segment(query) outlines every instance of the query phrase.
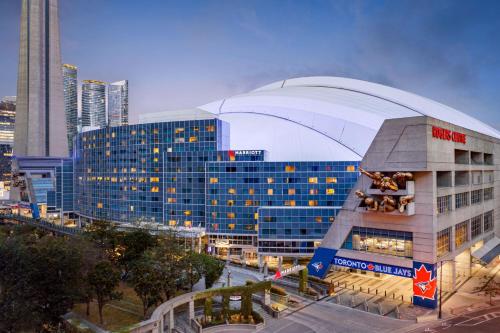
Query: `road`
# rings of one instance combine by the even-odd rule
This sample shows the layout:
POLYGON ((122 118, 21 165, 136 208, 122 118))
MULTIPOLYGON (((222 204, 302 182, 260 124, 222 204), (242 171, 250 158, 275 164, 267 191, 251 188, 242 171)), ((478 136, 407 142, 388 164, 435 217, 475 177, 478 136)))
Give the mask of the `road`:
POLYGON ((343 332, 356 333, 391 332, 412 324, 412 322, 394 319, 376 315, 329 303, 321 302, 314 302, 298 311, 291 314, 284 318, 277 320, 274 319, 268 320, 266 327, 259 332, 274 333, 345 333, 343 332))
POLYGON ((458 316, 440 323, 424 327, 411 331, 411 333, 435 333, 439 332, 448 333, 496 333, 500 332, 500 306, 490 308, 471 312, 458 316))

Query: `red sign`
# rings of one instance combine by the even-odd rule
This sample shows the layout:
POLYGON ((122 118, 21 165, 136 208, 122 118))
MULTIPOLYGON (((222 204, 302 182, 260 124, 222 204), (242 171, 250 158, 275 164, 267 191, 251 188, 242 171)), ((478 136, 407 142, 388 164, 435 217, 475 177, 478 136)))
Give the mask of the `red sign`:
POLYGON ((466 136, 465 134, 449 130, 439 127, 433 126, 432 129, 432 136, 439 139, 443 140, 456 142, 465 144, 466 142, 466 136))
POLYGON ((434 300, 435 298, 435 293, 437 288, 437 284, 436 277, 432 278, 432 271, 428 271, 426 267, 422 264, 418 270, 415 267, 415 275, 413 279, 413 291, 414 295, 425 299, 434 300))

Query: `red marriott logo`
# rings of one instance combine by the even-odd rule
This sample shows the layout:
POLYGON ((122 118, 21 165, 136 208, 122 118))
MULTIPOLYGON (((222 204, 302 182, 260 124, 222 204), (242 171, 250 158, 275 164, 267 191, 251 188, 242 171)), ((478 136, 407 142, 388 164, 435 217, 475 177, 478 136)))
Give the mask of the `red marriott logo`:
POLYGON ((432 136, 439 139, 444 140, 456 142, 465 144, 466 142, 466 136, 465 134, 449 130, 439 127, 433 126, 432 129, 432 136))

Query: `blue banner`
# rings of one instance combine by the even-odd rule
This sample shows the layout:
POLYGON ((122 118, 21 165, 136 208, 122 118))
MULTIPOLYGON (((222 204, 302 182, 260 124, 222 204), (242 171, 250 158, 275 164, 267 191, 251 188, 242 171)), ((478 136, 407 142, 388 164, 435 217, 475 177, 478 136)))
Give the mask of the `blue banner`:
POLYGON ((307 266, 309 275, 317 277, 323 279, 328 272, 330 268, 332 261, 336 254, 337 250, 326 248, 318 247, 315 251, 313 257, 307 266))
POLYGON ((368 261, 346 258, 335 256, 333 259, 332 264, 334 265, 374 272, 375 273, 380 273, 393 275, 408 278, 413 278, 413 272, 412 268, 408 268, 397 266, 390 265, 368 261))

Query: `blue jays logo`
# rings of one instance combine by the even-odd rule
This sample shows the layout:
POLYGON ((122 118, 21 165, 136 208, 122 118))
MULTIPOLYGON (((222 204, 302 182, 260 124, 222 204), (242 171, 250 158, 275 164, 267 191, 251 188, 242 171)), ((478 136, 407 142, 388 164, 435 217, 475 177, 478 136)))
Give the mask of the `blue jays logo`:
POLYGON ((316 272, 318 272, 323 269, 323 266, 322 262, 316 262, 311 264, 316 270, 316 272))

